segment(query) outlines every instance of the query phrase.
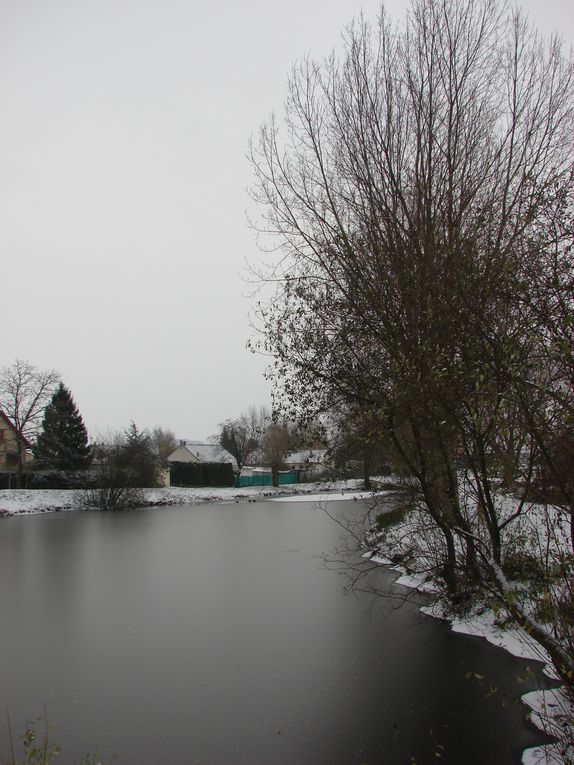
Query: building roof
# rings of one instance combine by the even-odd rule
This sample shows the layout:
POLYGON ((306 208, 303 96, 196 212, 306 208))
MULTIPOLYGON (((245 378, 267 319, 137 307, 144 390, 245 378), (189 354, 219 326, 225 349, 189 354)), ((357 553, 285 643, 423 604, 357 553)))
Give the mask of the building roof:
POLYGON ((180 440, 178 447, 184 447, 192 454, 197 457, 199 461, 203 462, 226 463, 232 463, 236 468, 236 459, 226 450, 217 444, 194 441, 188 439, 180 440))
POLYGON ((301 464, 305 463, 310 464, 320 464, 324 462, 326 457, 327 451, 326 449, 308 449, 303 451, 288 453, 284 459, 285 464, 301 464))
MULTIPOLYGON (((0 409, 0 419, 4 421, 7 426, 16 434, 18 434, 18 431, 11 419, 0 409)), ((22 434, 20 434, 22 441, 23 446, 27 449, 31 449, 32 445, 26 437, 22 434)))

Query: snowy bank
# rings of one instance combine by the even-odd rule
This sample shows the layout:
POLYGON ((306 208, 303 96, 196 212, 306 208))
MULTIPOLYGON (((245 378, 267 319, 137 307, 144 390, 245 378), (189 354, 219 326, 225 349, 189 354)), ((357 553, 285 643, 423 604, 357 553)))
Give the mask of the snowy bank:
MULTIPOLYGON (((543 649, 522 628, 501 626, 492 610, 481 606, 463 617, 454 614, 444 599, 438 598, 433 604, 420 607, 421 612, 449 622, 452 630, 458 633, 481 638, 517 657, 544 663, 544 673, 551 679, 558 681, 549 657, 543 649)), ((562 686, 552 689, 532 691, 522 696, 521 700, 531 710, 530 719, 540 730, 558 741, 564 740, 564 733, 574 725, 574 705, 562 686)), ((553 744, 524 750, 522 758, 523 765, 567 765, 574 761, 574 753, 571 748, 561 749, 560 745, 553 744)), ((437 594, 440 590, 422 575, 408 572, 403 567, 395 565, 387 558, 367 553, 364 557, 390 568, 400 574, 395 583, 424 593, 437 594)))
MULTIPOLYGON (((321 491, 321 496, 332 500, 336 494, 339 498, 352 499, 356 494, 360 481, 351 480, 329 483, 295 484, 276 488, 269 486, 236 488, 188 487, 174 487, 143 490, 145 506, 189 504, 212 502, 237 502, 261 499, 280 498, 287 500, 295 498, 306 499, 309 495, 313 495, 309 501, 315 501, 315 496, 321 491), (355 494, 346 494, 354 490, 355 494)), ((36 490, 16 489, 0 490, 0 516, 18 516, 83 509, 86 491, 79 489, 40 489, 36 490)))

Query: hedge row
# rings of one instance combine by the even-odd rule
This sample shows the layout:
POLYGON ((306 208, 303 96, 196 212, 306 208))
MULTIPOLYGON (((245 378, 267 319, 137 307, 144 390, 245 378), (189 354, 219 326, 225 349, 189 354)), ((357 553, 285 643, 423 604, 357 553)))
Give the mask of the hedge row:
POLYGON ((217 487, 232 487, 234 484, 234 477, 233 468, 230 463, 196 463, 174 462, 170 464, 171 484, 173 486, 189 487, 193 486, 198 487, 202 486, 217 487))
MULTIPOLYGON (((232 464, 216 463, 187 463, 175 462, 170 465, 171 479, 171 485, 178 486, 232 487, 234 483, 234 476, 232 464)), ((93 488, 101 483, 101 477, 98 473, 90 471, 37 471, 24 473, 23 478, 22 488, 31 489, 62 489, 93 488)), ((17 485, 17 475, 13 472, 0 472, 0 489, 14 489, 17 485)))
MULTIPOLYGON (((32 471, 23 473, 22 480, 22 488, 29 489, 69 489, 92 488, 98 482, 98 475, 91 472, 85 471, 32 471)), ((0 472, 0 489, 13 489, 17 487, 17 482, 18 478, 16 472, 0 472)))

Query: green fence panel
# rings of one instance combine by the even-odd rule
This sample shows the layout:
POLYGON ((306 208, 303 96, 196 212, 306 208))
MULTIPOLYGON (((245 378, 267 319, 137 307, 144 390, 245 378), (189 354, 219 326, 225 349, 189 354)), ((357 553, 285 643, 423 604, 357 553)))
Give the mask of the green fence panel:
POLYGON ((294 484, 298 482, 298 476, 296 470, 291 470, 293 471, 281 472, 279 474, 279 485, 294 484))
POLYGON ((256 486, 272 486, 272 479, 271 474, 259 474, 261 475, 245 476, 238 476, 235 481, 235 487, 240 488, 256 486))
MULTIPOLYGON (((256 486, 272 486, 272 477, 271 473, 264 473, 251 476, 238 476, 235 481, 235 488, 242 488, 256 486)), ((279 472, 278 479, 279 486, 280 485, 294 484, 298 482, 297 470, 292 471, 285 471, 279 472)))

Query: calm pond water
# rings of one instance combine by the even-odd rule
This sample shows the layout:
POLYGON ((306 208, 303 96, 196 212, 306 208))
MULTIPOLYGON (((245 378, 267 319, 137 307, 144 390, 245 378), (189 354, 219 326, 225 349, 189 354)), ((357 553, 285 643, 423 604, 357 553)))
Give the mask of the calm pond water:
MULTIPOLYGON (((71 513, 7 519, 0 521, 0 709, 9 711, 13 727, 20 733, 26 718, 40 715, 45 701, 53 737, 63 748, 60 763, 79 763, 83 754, 94 749, 120 765, 225 765, 316 765, 462 763, 519 763, 521 750, 542 740, 528 723, 517 697, 538 684, 528 665, 476 639, 452 634, 445 624, 421 615, 413 604, 376 603, 343 595, 341 577, 321 566, 318 556, 340 545, 341 528, 311 503, 255 503, 184 506, 113 514, 71 513)), ((360 513, 359 503, 330 503, 330 510, 360 513)), ((392 577, 383 567, 371 575, 390 590, 392 577)), ((5 738, 0 753, 7 753, 5 738)))

